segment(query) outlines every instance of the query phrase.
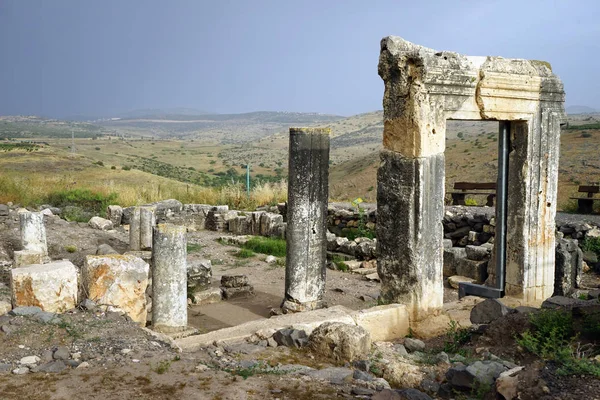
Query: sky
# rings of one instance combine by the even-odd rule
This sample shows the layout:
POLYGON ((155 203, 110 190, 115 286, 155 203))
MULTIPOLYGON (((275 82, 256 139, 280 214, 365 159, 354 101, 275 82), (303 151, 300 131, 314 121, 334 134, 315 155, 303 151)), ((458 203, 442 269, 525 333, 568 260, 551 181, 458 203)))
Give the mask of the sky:
POLYGON ((506 0, 449 1, 321 0, 288 1, 284 0, 128 0, 81 1, 77 0, 0 0, 0 115, 39 115, 48 117, 89 116, 112 116, 135 109, 187 107, 213 113, 234 113, 267 110, 351 115, 382 109, 383 83, 377 73, 380 39, 389 35, 397 35, 415 43, 439 50, 448 50, 470 55, 493 55, 549 61, 565 85, 567 105, 584 105, 600 109, 600 1, 506 0))

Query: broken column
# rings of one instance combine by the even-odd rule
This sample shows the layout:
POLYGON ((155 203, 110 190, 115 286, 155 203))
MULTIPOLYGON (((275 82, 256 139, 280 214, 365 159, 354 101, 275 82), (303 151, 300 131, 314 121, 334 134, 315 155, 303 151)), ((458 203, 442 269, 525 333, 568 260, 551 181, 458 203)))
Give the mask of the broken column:
POLYGON ((152 293, 152 324, 154 330, 165 332, 173 332, 183 330, 187 327, 187 253, 186 230, 185 226, 178 226, 171 224, 159 224, 154 231, 152 293))
POLYGON ((20 231, 23 250, 15 252, 14 256, 15 260, 15 266, 19 267, 24 265, 41 264, 46 261, 48 255, 46 233, 44 222, 44 215, 40 212, 22 212, 19 214, 20 222, 20 231))
POLYGON ((144 250, 151 250, 153 242, 153 230, 156 223, 156 206, 141 206, 135 208, 131 217, 130 224, 130 249, 135 251, 144 250))
POLYGON ((539 304, 554 291, 554 222, 556 202, 560 124, 565 119, 563 86, 547 62, 491 57, 470 57, 451 52, 432 50, 390 35, 381 41, 379 71, 385 85, 383 148, 378 176, 378 271, 382 282, 381 297, 384 302, 400 302, 408 305, 412 318, 419 318, 441 307, 443 300, 442 265, 442 230, 444 183, 444 156, 446 121, 450 119, 509 121, 511 136, 508 172, 508 209, 506 251, 506 294, 522 298, 525 304, 539 304))
POLYGON ((330 139, 330 128, 290 128, 287 228, 286 234, 287 244, 285 296, 282 308, 286 311, 300 311, 316 309, 323 307, 326 270, 326 225, 328 194, 328 174, 330 139))

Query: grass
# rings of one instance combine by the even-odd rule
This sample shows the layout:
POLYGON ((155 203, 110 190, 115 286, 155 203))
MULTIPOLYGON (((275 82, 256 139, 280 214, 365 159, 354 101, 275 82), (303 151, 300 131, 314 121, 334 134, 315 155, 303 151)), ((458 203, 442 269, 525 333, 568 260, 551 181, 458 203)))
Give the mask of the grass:
POLYGON ((250 258, 254 256, 255 254, 253 251, 248 249, 243 248, 238 251, 234 253, 234 257, 235 256, 239 258, 250 258))
POLYGON ((68 245, 64 247, 65 251, 67 251, 69 253, 75 253, 77 251, 77 247, 73 245, 68 245))
POLYGON ((187 254, 199 252, 202 248, 203 246, 199 244, 191 243, 187 243, 187 254))
POLYGON ((270 255, 277 257, 286 257, 286 241, 283 239, 260 237, 257 236, 252 238, 245 243, 242 247, 253 252, 258 253, 270 255))
POLYGON ((526 331, 517 339, 517 343, 529 351, 545 360, 554 361, 559 367, 557 372, 566 375, 576 374, 581 375, 589 375, 600 378, 600 365, 589 359, 594 346, 583 345, 578 340, 578 335, 574 330, 572 317, 570 313, 560 310, 543 310, 530 316, 530 322, 532 329, 526 331))

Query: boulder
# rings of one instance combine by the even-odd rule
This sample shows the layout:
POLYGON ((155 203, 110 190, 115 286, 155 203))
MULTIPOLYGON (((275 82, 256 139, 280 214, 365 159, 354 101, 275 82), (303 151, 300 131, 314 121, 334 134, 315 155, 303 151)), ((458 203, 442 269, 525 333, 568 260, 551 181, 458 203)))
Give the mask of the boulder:
POLYGON ((4 204, 0 204, 0 216, 8 216, 9 214, 9 208, 8 206, 4 204))
POLYGON ((460 365, 451 368, 446 372, 446 377, 449 383, 454 387, 458 389, 472 389, 484 385, 488 386, 493 384, 500 374, 508 370, 506 366, 499 362, 493 361, 477 361, 468 366, 460 365))
POLYGON ((120 254, 109 245, 107 244, 102 244, 100 245, 99 245, 96 251, 96 255, 101 255, 116 254, 120 254))
POLYGON ((112 230, 113 228, 113 223, 109 220, 96 216, 95 216, 90 219, 88 223, 91 228, 105 231, 108 230, 112 230))
POLYGON ((313 331, 309 338, 309 345, 315 352, 324 356, 333 358, 338 361, 352 361, 367 358, 372 344, 369 332, 359 326, 347 324, 339 322, 327 322, 322 324, 313 331))
POLYGON ((273 334, 273 338, 277 344, 277 345, 289 347, 294 347, 298 348, 303 347, 308 343, 308 338, 304 330, 294 329, 289 328, 279 330, 273 334))
POLYGON ((61 313, 74 308, 77 304, 78 284, 78 276, 76 267, 68 260, 54 262, 47 264, 38 264, 11 270, 11 274, 12 302, 14 307, 27 306, 36 306, 44 311, 61 313))
POLYGON ((425 343, 422 341, 418 339, 410 338, 405 338, 404 342, 404 346, 407 350, 411 352, 418 351, 423 351, 425 348, 425 343))
POLYGON ((134 321, 145 326, 147 313, 145 292, 148 284, 149 265, 143 259, 130 255, 104 255, 102 256, 87 256, 82 271, 83 284, 89 299, 100 305, 110 305, 124 312, 134 321))
POLYGON ((487 299, 474 306, 472 310, 471 309, 470 319, 473 324, 488 324, 512 312, 512 310, 507 307, 498 300, 496 299, 487 299))

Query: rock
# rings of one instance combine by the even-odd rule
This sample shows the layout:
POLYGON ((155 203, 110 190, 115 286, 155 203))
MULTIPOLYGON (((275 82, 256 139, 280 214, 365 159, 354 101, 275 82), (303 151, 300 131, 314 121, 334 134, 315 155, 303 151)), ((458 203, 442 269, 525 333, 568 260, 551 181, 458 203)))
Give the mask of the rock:
POLYGON ((448 278, 448 283, 452 288, 457 289, 458 289, 461 282, 474 283, 476 282, 476 280, 472 278, 456 275, 455 275, 448 278))
POLYGON ((12 307, 11 303, 4 301, 0 301, 0 316, 6 314, 11 311, 12 307))
POLYGON ((313 331, 309 338, 309 345, 315 352, 324 356, 333 358, 338 361, 350 361, 367 358, 371 347, 371 340, 369 332, 359 326, 336 322, 327 322, 322 324, 313 331))
POLYGON ((440 352, 440 353, 436 355, 436 362, 439 364, 450 364, 450 360, 448 354, 444 352, 440 352))
POLYGON ((41 308, 37 306, 19 306, 10 311, 9 314, 15 316, 32 316, 42 312, 41 308))
POLYGON ((109 220, 99 217, 95 216, 90 219, 88 223, 91 228, 96 229, 102 230, 104 231, 113 229, 113 223, 109 220))
POLYGON ((265 260, 265 262, 269 264, 273 264, 277 262, 277 258, 271 255, 268 255, 265 260))
POLYGON ((432 400, 432 398, 426 394, 416 389, 409 388, 409 389, 396 390, 388 389, 384 389, 373 396, 370 400, 432 400))
POLYGON ((488 250, 484 247, 480 246, 468 245, 465 248, 467 258, 471 260, 480 261, 486 260, 489 258, 489 254, 488 250))
POLYGON ((11 372, 12 368, 12 365, 10 364, 0 363, 0 373, 7 373, 11 372))
POLYGON ((205 290, 210 286, 212 279, 212 265, 210 260, 195 260, 187 263, 187 284, 188 296, 196 292, 205 290))
POLYGON ((598 263, 598 257, 596 253, 592 251, 587 251, 583 252, 583 261, 584 261, 589 264, 594 264, 598 263))
POLYGON ((278 345, 277 341, 272 337, 267 339, 267 343, 268 347, 277 347, 278 345))
POLYGON ((501 373, 499 377, 496 380, 496 391, 506 400, 511 400, 517 398, 518 390, 518 385, 519 381, 517 373, 525 367, 517 367, 510 370, 501 373))
POLYGON ((20 375, 26 374, 30 372, 29 368, 25 367, 19 367, 13 370, 12 371, 13 374, 20 375))
POLYGON ((456 270, 456 266, 457 260, 466 258, 466 249, 459 247, 452 247, 448 248, 444 248, 443 253, 443 276, 452 276, 457 274, 456 270))
POLYGON ((403 344, 395 344, 393 347, 394 351, 403 357, 408 357, 409 354, 406 348, 403 344))
POLYGON ((389 360, 391 361, 385 366, 383 373, 383 378, 387 380, 393 387, 418 387, 425 377, 425 373, 420 370, 419 366, 415 365, 411 362, 409 362, 404 359, 389 360))
POLYGON ((370 389, 361 387, 353 387, 351 391, 351 394, 357 396, 372 396, 375 394, 375 390, 370 389))
POLYGON ((245 275, 223 275, 221 279, 221 286, 225 288, 236 288, 245 286, 249 285, 249 281, 247 276, 245 275))
POLYGON ((498 300, 496 299, 487 299, 479 303, 471 310, 470 319, 473 324, 488 324, 512 312, 512 310, 507 307, 498 300))
POLYGON ((87 368, 91 365, 86 361, 85 361, 81 363, 75 368, 78 369, 82 369, 87 368))
POLYGON ((67 366, 64 361, 60 360, 55 360, 57 361, 53 361, 40 365, 41 366, 35 368, 34 372, 55 373, 59 373, 67 369, 67 366))
POLYGON ((547 299, 542 303, 541 308, 554 309, 562 308, 567 309, 571 309, 576 306, 583 305, 587 304, 586 301, 562 296, 554 296, 548 299, 547 299))
POLYGON ((197 291, 191 294, 188 293, 193 303, 197 305, 204 305, 216 303, 222 301, 222 290, 219 288, 211 288, 201 291, 197 291))
POLYGON ((68 348, 63 346, 60 346, 54 351, 53 355, 53 359, 56 360, 68 360, 70 357, 70 352, 68 348))
POLYGON ((8 216, 9 214, 9 208, 8 206, 4 204, 0 204, 0 216, 8 216))
POLYGON ((579 285, 583 274, 583 254, 578 245, 577 240, 571 239, 557 238, 555 250, 555 276, 554 295, 567 296, 571 295, 579 285))
POLYGON ((77 303, 78 287, 78 275, 76 267, 69 261, 64 260, 45 264, 33 265, 26 267, 16 268, 11 271, 12 293, 12 299, 13 303, 16 307, 23 306, 38 306, 44 311, 61 313, 75 307, 77 303))
POLYGON ((287 328, 289 329, 282 329, 274 333, 272 339, 279 345, 289 347, 294 347, 298 348, 303 347, 308 343, 308 338, 304 330, 293 329, 287 328))
POLYGON ((358 369, 354 371, 353 375, 353 379, 358 380, 367 381, 372 381, 374 378, 375 377, 371 374, 367 372, 358 369))
POLYGON ((98 246, 98 247, 95 254, 97 255, 101 255, 120 254, 115 250, 109 245, 107 244, 102 244, 98 246))
POLYGON ((222 295, 224 299, 229 300, 237 298, 241 298, 250 296, 254 296, 254 288, 250 284, 246 286, 236 287, 222 288, 222 295))
POLYGON ((37 313, 34 317, 35 319, 42 323, 58 323, 61 321, 58 315, 58 314, 50 312, 45 311, 41 311, 43 312, 37 313))
POLYGON ((82 270, 83 286, 88 294, 88 298, 100 305, 110 305, 124 312, 134 321, 145 326, 147 313, 145 292, 148 284, 149 265, 140 258, 129 255, 105 255, 103 256, 87 256, 82 270))
POLYGON ((460 365, 449 369, 446 374, 446 377, 449 383, 453 386, 460 389, 472 389, 481 385, 490 385, 494 383, 495 379, 499 377, 501 373, 507 371, 507 368, 501 363, 494 361, 477 361, 468 366, 460 365))
POLYGON ((455 260, 456 271, 456 275, 458 275, 472 278, 479 282, 485 282, 488 276, 487 268, 488 264, 488 261, 477 261, 464 258, 466 259, 461 259, 455 260))
POLYGON ((332 367, 322 369, 318 370, 312 370, 305 373, 305 375, 309 376, 314 379, 324 380, 336 385, 340 385, 348 382, 352 378, 353 372, 351 369, 346 368, 332 367))
POLYGON ((45 255, 42 251, 34 250, 21 250, 14 252, 14 266, 19 267, 33 265, 43 264, 45 260, 45 255))
POLYGON ((40 361, 40 357, 33 355, 35 356, 27 356, 20 359, 19 364, 22 365, 28 366, 29 365, 34 365, 40 361))
POLYGON ((42 215, 48 216, 52 216, 54 215, 51 209, 47 208, 44 209, 40 211, 42 215))
POLYGON ((418 351, 423 351, 425 348, 425 343, 422 341, 418 339, 410 338, 405 338, 404 342, 404 346, 407 350, 411 352, 418 351))
POLYGON ((443 239, 443 247, 444 249, 448 249, 453 247, 453 244, 451 239, 443 239))
POLYGON ((97 308, 97 304, 93 301, 89 299, 84 299, 79 305, 79 307, 85 310, 92 311, 93 311, 97 308))
POLYGON ((113 227, 117 227, 121 225, 123 216, 123 209, 121 206, 117 205, 109 205, 107 208, 106 215, 107 213, 107 219, 108 219, 112 222, 113 226, 113 227))

